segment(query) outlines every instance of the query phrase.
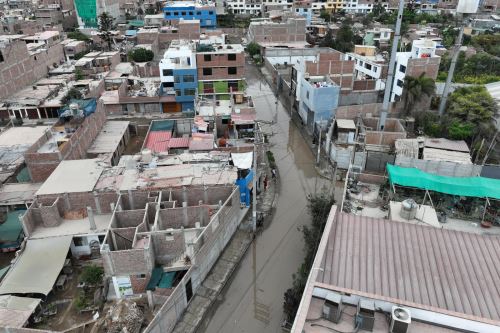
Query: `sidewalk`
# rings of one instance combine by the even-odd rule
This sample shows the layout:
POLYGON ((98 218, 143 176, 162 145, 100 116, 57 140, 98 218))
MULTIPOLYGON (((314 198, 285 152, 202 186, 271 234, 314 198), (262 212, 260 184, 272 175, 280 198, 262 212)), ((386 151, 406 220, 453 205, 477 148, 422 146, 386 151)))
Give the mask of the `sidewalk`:
MULTIPOLYGON (((208 311, 214 303, 233 273, 254 238, 252 231, 252 211, 250 207, 247 211, 240 225, 213 267, 196 292, 185 311, 182 318, 176 325, 173 332, 176 333, 195 333, 202 323, 208 311)), ((257 198, 257 212, 263 212, 265 224, 270 222, 277 192, 276 185, 271 179, 268 164, 267 162, 261 173, 269 173, 268 177, 270 181, 268 189, 260 193, 257 198)))

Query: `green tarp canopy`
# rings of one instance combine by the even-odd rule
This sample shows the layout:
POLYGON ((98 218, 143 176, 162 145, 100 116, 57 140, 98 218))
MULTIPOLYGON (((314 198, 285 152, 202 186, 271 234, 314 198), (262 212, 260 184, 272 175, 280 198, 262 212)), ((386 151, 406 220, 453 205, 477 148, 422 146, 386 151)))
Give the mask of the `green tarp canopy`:
POLYGON ((164 270, 160 267, 157 267, 153 269, 150 280, 149 281, 146 288, 148 290, 154 290, 159 283, 162 277, 163 271, 164 270))
POLYGON ((164 272, 160 281, 158 285, 159 288, 171 288, 173 284, 173 282, 176 272, 164 272))
POLYGON ((161 267, 157 267, 153 269, 151 277, 146 288, 148 290, 153 290, 157 287, 162 288, 170 288, 172 287, 176 272, 163 272, 163 270, 161 267))
POLYGON ((418 188, 453 195, 472 197, 500 199, 500 180, 481 177, 453 177, 441 176, 428 173, 415 168, 406 168, 388 164, 387 169, 389 176, 390 184, 418 188))

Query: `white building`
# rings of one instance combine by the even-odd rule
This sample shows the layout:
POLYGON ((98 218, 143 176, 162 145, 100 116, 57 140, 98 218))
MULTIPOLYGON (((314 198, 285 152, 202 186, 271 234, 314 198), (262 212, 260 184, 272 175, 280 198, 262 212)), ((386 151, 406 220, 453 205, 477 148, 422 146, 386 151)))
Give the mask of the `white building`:
POLYGON ((376 90, 383 90, 385 87, 385 82, 386 76, 385 69, 387 66, 387 59, 381 54, 376 52, 377 48, 374 46, 356 45, 353 53, 348 53, 344 56, 346 60, 355 60, 355 79, 362 80, 369 80, 371 79, 376 80, 376 90))
POLYGON ((391 98, 391 102, 398 100, 402 95, 403 91, 404 79, 407 74, 410 61, 414 59, 429 58, 433 58, 438 57, 435 52, 437 43, 431 40, 427 39, 421 39, 413 41, 412 48, 411 52, 398 52, 396 58, 396 64, 393 84, 391 98))
POLYGON ((161 82, 164 90, 173 90, 174 84, 174 75, 176 70, 187 69, 196 69, 196 59, 195 46, 192 42, 184 40, 173 40, 171 43, 169 48, 165 51, 163 58, 159 63, 161 82))
POLYGON ((259 2, 251 0, 229 0, 231 1, 227 1, 227 8, 231 9, 234 14, 260 15, 262 6, 263 5, 259 2))

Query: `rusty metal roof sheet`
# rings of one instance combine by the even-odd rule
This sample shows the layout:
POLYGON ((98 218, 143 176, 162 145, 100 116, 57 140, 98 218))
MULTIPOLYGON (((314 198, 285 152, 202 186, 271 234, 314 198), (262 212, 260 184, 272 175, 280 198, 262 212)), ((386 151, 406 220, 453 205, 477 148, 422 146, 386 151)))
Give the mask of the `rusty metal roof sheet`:
POLYGON ((351 290, 353 292, 368 293, 381 298, 389 298, 451 312, 485 321, 500 321, 500 257, 497 252, 500 247, 500 236, 488 236, 366 217, 342 213, 339 213, 330 233, 317 282, 351 290))
POLYGON ((426 137, 424 146, 426 147, 447 150, 465 152, 469 152, 469 148, 466 142, 462 140, 458 141, 459 140, 450 140, 443 138, 427 138, 426 137))

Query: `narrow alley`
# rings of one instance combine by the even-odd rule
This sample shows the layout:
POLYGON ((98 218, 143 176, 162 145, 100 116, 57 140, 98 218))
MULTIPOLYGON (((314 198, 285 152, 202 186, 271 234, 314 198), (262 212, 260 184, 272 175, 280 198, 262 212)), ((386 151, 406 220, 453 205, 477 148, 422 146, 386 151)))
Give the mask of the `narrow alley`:
POLYGON ((257 111, 258 120, 270 122, 277 118, 276 124, 264 126, 264 132, 274 134, 270 137, 271 149, 277 162, 279 175, 278 189, 279 193, 272 221, 258 235, 256 240, 248 250, 227 286, 221 294, 218 304, 207 316, 199 331, 209 333, 264 332, 281 332, 283 296, 285 290, 291 286, 293 276, 303 259, 303 240, 300 227, 310 222, 307 212, 307 195, 324 190, 332 191, 332 182, 319 177, 315 169, 315 159, 300 130, 290 119, 288 112, 279 102, 276 116, 276 99, 268 84, 264 80, 255 65, 247 63, 246 74, 247 72, 248 93, 253 98, 257 111))

